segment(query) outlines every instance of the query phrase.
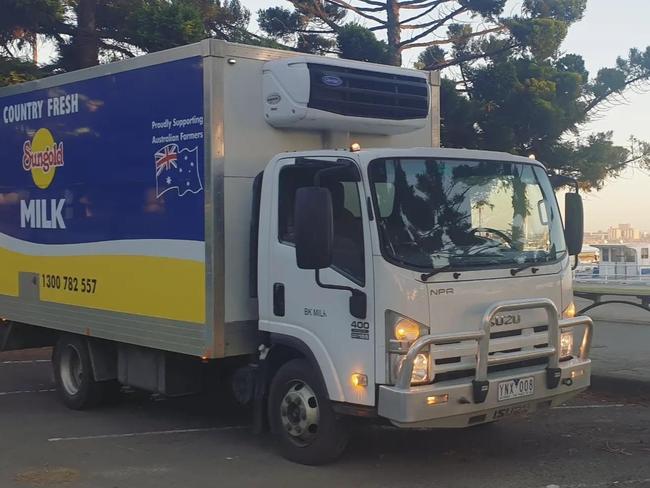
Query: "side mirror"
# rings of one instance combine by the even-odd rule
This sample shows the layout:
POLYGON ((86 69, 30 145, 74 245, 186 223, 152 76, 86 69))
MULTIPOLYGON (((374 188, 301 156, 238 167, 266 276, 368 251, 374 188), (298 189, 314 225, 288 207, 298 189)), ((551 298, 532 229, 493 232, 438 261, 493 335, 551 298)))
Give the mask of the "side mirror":
POLYGON ((581 196, 576 193, 565 193, 565 228, 564 233, 568 251, 570 255, 577 256, 582 250, 584 231, 584 219, 583 204, 581 196))
POLYGON ((295 240, 297 266, 301 269, 308 269, 317 270, 329 267, 332 261, 333 227, 333 212, 331 195, 329 190, 321 187, 302 187, 297 190, 294 209, 295 240))

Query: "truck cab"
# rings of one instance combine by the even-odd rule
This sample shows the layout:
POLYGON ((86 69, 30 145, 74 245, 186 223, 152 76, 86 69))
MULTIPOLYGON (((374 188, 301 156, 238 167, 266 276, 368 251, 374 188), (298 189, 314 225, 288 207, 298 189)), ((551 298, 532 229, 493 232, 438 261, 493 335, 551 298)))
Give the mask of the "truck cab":
POLYGON ((259 329, 267 333, 269 348, 286 345, 305 352, 302 367, 322 384, 323 392, 296 373, 278 396, 271 390, 270 422, 299 456, 318 445, 318 432, 336 430, 319 422, 332 418, 321 410, 330 407, 334 413, 377 416, 399 427, 468 427, 559 404, 589 386, 591 323, 588 317, 575 317, 572 290, 570 241, 582 219, 568 202, 565 231, 554 191, 543 165, 534 160, 503 153, 445 148, 359 149, 352 151, 311 151, 280 154, 271 161, 262 175, 259 198, 258 275, 259 329))

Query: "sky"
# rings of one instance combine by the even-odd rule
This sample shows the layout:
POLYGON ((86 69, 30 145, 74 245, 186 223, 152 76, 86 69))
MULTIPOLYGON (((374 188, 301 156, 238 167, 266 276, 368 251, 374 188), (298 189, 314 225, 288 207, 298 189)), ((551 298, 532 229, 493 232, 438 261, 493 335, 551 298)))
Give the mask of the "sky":
MULTIPOLYGON (((586 12, 582 20, 571 27, 561 50, 567 53, 581 54, 591 75, 595 75, 599 68, 614 65, 617 56, 625 56, 631 46, 643 49, 650 44, 650 34, 648 30, 648 20, 650 16, 650 0, 588 0, 586 12)), ((604 230, 619 223, 629 223, 642 230, 650 232, 650 173, 629 168, 619 178, 608 180, 602 190, 585 195, 585 226, 587 231, 604 230)), ((597 120, 584 127, 584 135, 592 131, 614 130, 614 141, 620 145, 627 145, 627 140, 631 135, 650 142, 650 90, 646 93, 631 93, 626 94, 627 103, 610 109, 597 120)), ((253 20, 258 9, 276 5, 291 6, 287 0, 240 0, 242 4, 251 10, 253 20)), ((417 51, 413 50, 403 57, 405 66, 409 66, 417 58, 417 51)), ((511 12, 521 4, 521 0, 509 0, 505 12, 511 12)))

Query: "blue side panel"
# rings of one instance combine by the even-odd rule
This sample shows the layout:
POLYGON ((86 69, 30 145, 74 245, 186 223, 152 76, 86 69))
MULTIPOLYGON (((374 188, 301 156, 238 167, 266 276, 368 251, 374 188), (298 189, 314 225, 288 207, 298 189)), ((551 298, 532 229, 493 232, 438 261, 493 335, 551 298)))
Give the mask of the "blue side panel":
POLYGON ((205 212, 203 59, 194 57, 10 96, 0 96, 0 294, 22 300, 21 273, 34 274, 40 301, 202 324, 206 320, 205 279, 205 212))
POLYGON ((62 244, 131 239, 175 239, 204 241, 204 193, 203 87, 202 58, 195 57, 18 95, 0 98, 0 213, 0 233, 33 243, 62 244))

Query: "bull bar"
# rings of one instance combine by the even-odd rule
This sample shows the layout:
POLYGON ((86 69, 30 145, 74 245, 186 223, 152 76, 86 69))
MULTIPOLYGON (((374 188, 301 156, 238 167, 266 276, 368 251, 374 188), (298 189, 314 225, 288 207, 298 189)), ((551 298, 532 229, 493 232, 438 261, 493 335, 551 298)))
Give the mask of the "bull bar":
MULTIPOLYGON (((554 303, 548 299, 526 299, 498 302, 490 306, 484 314, 480 330, 466 332, 424 335, 413 343, 406 353, 394 385, 382 387, 392 398, 400 397, 405 399, 420 395, 424 388, 436 388, 443 384, 423 385, 411 385, 411 379, 415 357, 426 347, 446 345, 463 341, 477 341, 476 366, 471 390, 473 404, 481 404, 487 398, 490 386, 488 378, 488 367, 525 361, 547 357, 548 361, 545 377, 547 390, 553 390, 559 385, 563 370, 560 366, 560 335, 562 331, 584 325, 585 329, 577 358, 569 362, 569 368, 576 366, 584 367, 589 372, 589 362, 588 358, 591 346, 593 331, 593 324, 591 318, 585 316, 561 319, 554 303), (548 327, 548 342, 546 346, 528 350, 502 352, 490 354, 490 339, 491 323, 497 313, 527 310, 540 308, 546 312, 548 327)), ((581 384, 573 386, 583 389, 588 385, 588 376, 581 384)), ((435 378, 435 361, 432 361, 432 372, 435 378)), ((562 367, 566 369, 568 364, 563 361, 562 367)), ((561 394, 566 396, 567 388, 561 394)))

